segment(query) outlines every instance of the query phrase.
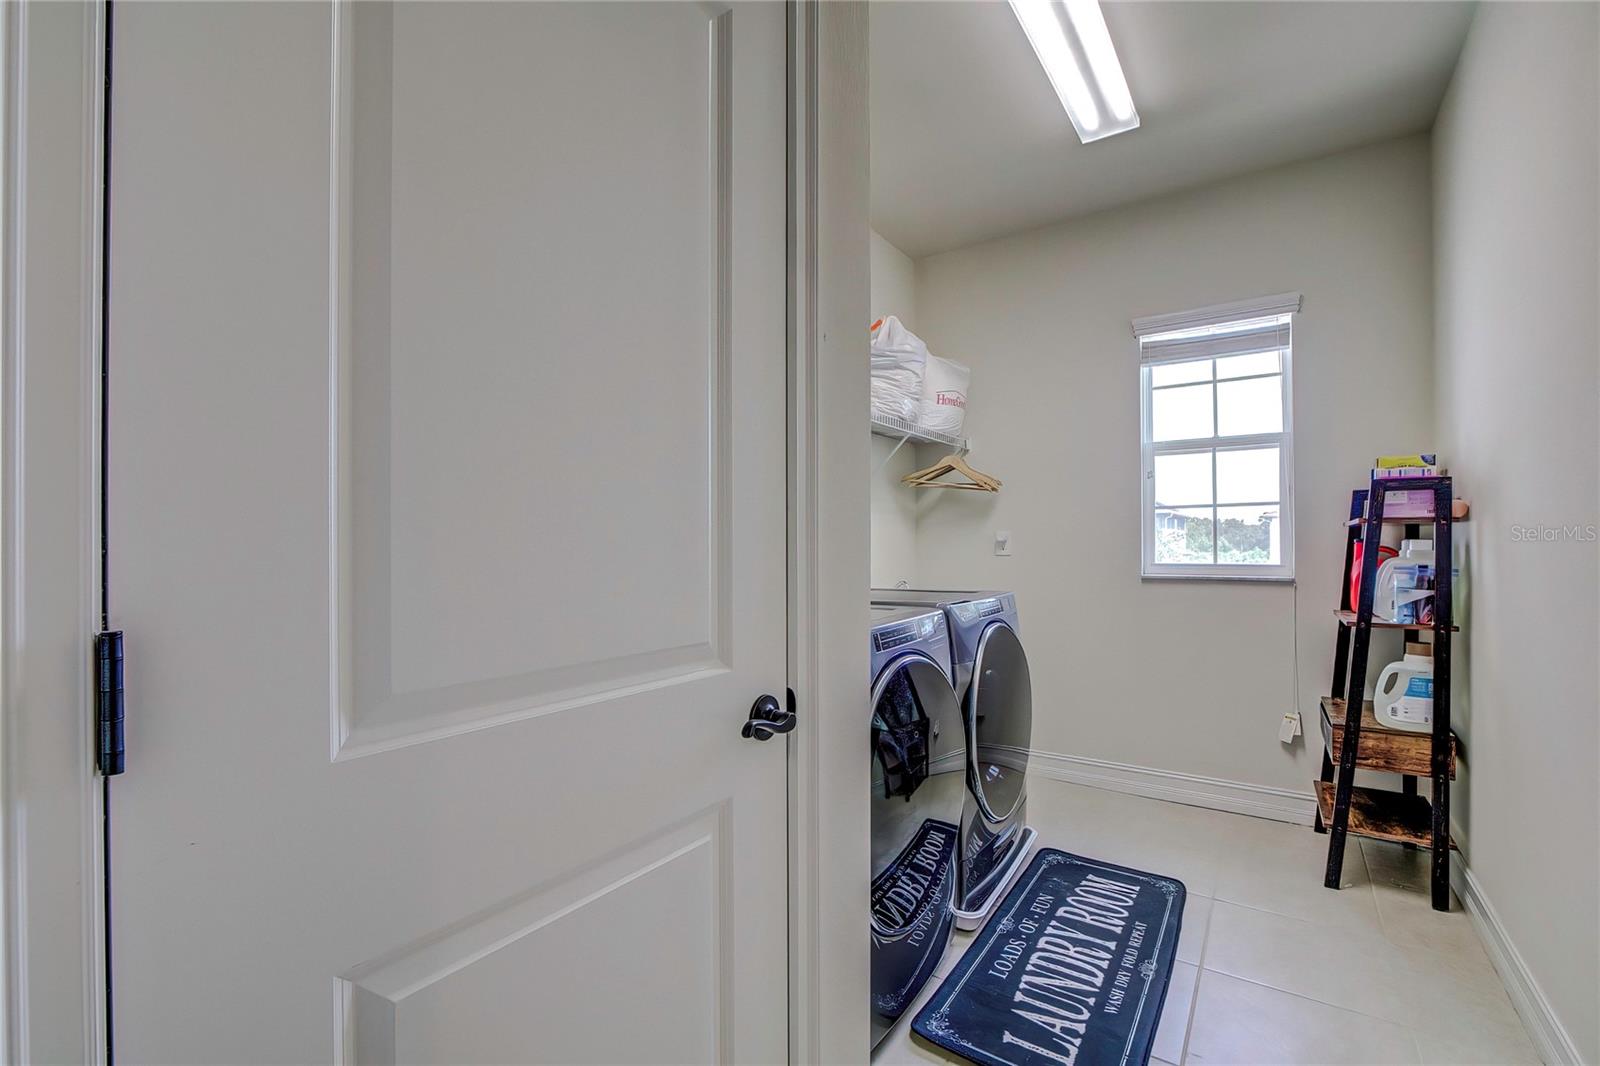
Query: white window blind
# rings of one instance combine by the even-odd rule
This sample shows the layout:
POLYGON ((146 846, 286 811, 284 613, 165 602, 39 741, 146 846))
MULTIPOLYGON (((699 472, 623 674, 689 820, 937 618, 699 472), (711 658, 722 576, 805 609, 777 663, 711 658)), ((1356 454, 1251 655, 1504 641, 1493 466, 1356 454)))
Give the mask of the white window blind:
POLYGON ((1292 293, 1136 320, 1141 379, 1142 527, 1142 576, 1150 577, 1292 579, 1293 575, 1292 450, 1290 373, 1293 315, 1300 308, 1300 294, 1292 293))
POLYGON ((1286 314, 1186 330, 1143 335, 1140 339, 1140 363, 1147 365, 1165 364, 1207 358, 1218 358, 1283 350, 1290 345, 1289 319, 1286 314))
POLYGON ((1300 311, 1301 297, 1300 293, 1284 293, 1180 312, 1142 317, 1133 321, 1133 331, 1136 337, 1201 329, 1208 327, 1225 326, 1251 320, 1272 318, 1300 311))

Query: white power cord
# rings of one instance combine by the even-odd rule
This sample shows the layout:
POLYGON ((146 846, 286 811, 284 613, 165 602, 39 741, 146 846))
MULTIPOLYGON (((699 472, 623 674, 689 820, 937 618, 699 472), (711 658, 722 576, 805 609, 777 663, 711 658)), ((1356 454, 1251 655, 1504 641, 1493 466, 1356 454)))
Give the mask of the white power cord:
POLYGON ((1284 715, 1279 734, 1280 742, 1287 744, 1292 743, 1295 737, 1301 735, 1303 729, 1299 703, 1300 665, 1298 647, 1298 583, 1297 579, 1291 583, 1291 618, 1293 671, 1293 692, 1289 711, 1284 715))

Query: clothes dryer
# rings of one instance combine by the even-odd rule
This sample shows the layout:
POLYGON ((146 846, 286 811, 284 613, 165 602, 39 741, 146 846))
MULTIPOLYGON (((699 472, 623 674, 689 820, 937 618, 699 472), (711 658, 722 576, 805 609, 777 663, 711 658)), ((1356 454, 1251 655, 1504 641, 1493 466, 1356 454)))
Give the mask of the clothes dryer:
POLYGON ((964 812, 968 733, 950 678, 950 642, 944 612, 926 607, 873 608, 870 630, 871 780, 871 1041, 875 1047, 932 977, 953 933, 960 878, 960 825, 964 812))
POLYGON ((961 929, 979 928, 1022 868, 1037 834, 1026 823, 1026 776, 1031 739, 1031 676, 1020 638, 1016 598, 1013 592, 904 589, 873 589, 874 605, 907 608, 937 607, 944 613, 950 633, 951 674, 963 711, 968 747, 968 794, 961 824, 961 885, 957 918, 961 929))

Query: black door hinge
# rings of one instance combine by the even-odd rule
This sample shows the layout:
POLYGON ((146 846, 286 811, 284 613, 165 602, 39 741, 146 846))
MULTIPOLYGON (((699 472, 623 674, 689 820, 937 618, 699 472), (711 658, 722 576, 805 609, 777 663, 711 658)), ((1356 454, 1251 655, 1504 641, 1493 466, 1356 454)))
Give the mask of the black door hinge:
POLYGON ((123 773, 125 761, 123 631, 110 631, 97 634, 95 640, 97 684, 96 701, 96 762, 101 775, 109 776, 123 773))

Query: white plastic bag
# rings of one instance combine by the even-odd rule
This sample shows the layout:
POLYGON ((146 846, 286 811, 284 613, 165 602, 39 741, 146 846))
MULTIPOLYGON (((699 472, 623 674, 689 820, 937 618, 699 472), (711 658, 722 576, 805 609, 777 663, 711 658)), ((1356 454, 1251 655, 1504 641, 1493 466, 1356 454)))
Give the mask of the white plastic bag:
POLYGON ((927 359, 917 422, 923 428, 955 436, 961 435, 971 376, 970 367, 930 354, 927 359))
POLYGON ((923 391, 923 383, 928 354, 926 345, 891 315, 882 320, 874 331, 871 340, 870 388, 871 412, 874 417, 896 418, 915 423, 917 419, 923 391))

